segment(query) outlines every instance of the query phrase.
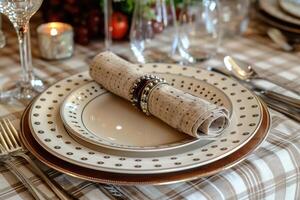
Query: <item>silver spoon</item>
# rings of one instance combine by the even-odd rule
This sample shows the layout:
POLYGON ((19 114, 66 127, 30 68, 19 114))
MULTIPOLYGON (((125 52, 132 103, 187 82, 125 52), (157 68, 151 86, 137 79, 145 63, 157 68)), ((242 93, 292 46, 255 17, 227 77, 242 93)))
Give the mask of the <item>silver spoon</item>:
MULTIPOLYGON (((251 66, 248 66, 248 70, 247 71, 241 68, 230 56, 226 56, 225 58, 224 56, 224 63, 228 71, 232 72, 233 75, 238 79, 246 82, 250 82, 251 79, 260 79, 265 80, 265 79, 261 77, 253 70, 251 66)), ((300 109, 300 96, 299 92, 295 91, 291 91, 299 98, 295 98, 288 96, 275 92, 267 90, 263 92, 269 97, 273 99, 289 105, 294 107, 295 108, 300 109)), ((272 81, 268 80, 268 81, 272 83, 272 81)), ((279 86, 283 88, 285 87, 279 86)), ((274 83, 277 85, 279 84, 274 83)))

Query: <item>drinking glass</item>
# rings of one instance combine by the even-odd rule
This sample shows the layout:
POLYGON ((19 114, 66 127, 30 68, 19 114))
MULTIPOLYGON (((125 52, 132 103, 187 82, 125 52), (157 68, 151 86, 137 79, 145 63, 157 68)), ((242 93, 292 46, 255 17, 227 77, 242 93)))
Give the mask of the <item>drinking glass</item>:
POLYGON ((179 37, 179 42, 178 47, 179 51, 184 63, 192 63, 204 61, 216 54, 221 39, 220 28, 219 12, 218 7, 219 5, 218 0, 184 0, 183 7, 180 12, 178 21, 179 37))
POLYGON ((105 42, 104 40, 105 46, 105 50, 109 50, 111 49, 112 39, 112 29, 111 24, 112 6, 112 0, 104 0, 104 7, 103 5, 104 11, 103 9, 105 22, 104 24, 105 34, 105 42))
POLYGON ((249 10, 250 0, 220 0, 220 7, 222 24, 222 30, 225 37, 233 37, 242 33, 245 32, 248 26, 249 20, 248 16, 249 10))
POLYGON ((0 13, 6 15, 13 25, 17 33, 18 38, 20 55, 20 59, 22 70, 22 79, 17 83, 15 88, 10 90, 1 92, 0 96, 0 100, 3 101, 9 102, 13 99, 18 99, 22 100, 29 99, 33 98, 37 93, 43 90, 44 86, 42 81, 35 78, 33 74, 32 67, 32 59, 30 43, 29 26, 29 22, 30 18, 34 15, 41 5, 43 0, 0 0, 0 13))
POLYGON ((5 36, 2 30, 2 17, 0 13, 0 48, 3 48, 4 47, 6 43, 5 36))
POLYGON ((175 54, 178 34, 176 20, 176 15, 173 0, 135 0, 135 7, 132 21, 131 25, 130 36, 130 43, 132 51, 137 59, 139 63, 152 62, 165 62, 172 61, 171 57, 175 54))

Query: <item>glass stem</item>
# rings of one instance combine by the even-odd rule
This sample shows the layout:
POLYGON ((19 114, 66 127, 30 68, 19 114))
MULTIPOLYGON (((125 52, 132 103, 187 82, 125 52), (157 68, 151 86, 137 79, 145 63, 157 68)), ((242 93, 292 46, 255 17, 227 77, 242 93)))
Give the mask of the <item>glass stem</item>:
POLYGON ((19 46, 20 54, 20 58, 22 70, 22 78, 23 84, 30 85, 31 80, 33 79, 32 70, 32 62, 31 64, 32 57, 30 49, 30 46, 29 41, 30 43, 29 34, 29 27, 28 22, 25 26, 18 29, 17 30, 19 46))
POLYGON ((0 13, 0 31, 2 31, 2 15, 0 13))
POLYGON ((27 61, 29 68, 30 74, 29 74, 31 81, 33 77, 32 76, 33 72, 32 68, 33 70, 32 59, 31 45, 30 34, 30 27, 28 23, 28 27, 26 36, 27 50, 26 49, 27 55, 27 61))
POLYGON ((112 42, 112 34, 111 20, 112 10, 112 1, 110 0, 104 0, 104 10, 105 26, 105 50, 110 50, 112 42))

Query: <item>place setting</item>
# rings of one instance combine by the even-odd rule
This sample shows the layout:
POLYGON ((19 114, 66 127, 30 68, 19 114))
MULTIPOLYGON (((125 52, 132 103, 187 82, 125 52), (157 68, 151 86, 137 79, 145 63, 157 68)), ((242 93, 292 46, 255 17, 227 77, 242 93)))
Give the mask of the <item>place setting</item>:
MULTIPOLYGON (((39 95, 23 115, 22 121, 21 138, 26 147, 46 164, 62 172, 93 181, 106 182, 125 184, 149 183, 156 184, 167 183, 197 178, 226 169, 225 165, 232 166, 244 159, 247 154, 256 149, 266 136, 270 125, 270 118, 264 103, 243 86, 236 82, 216 73, 189 67, 183 68, 179 65, 157 64, 134 65, 109 52, 103 52, 96 57, 90 67, 90 73, 84 72, 67 78, 53 85, 39 95), (141 100, 134 101, 136 91, 131 92, 133 87, 140 87, 137 81, 151 84, 146 110, 133 108, 142 106, 141 100), (188 172, 191 170, 202 171, 201 166, 213 166, 213 171, 208 170, 203 173, 188 172), (123 180, 124 174, 129 175, 133 179, 123 180), (241 151, 243 155, 233 158, 234 154, 241 151), (181 179, 174 180, 171 173, 175 176, 181 175, 181 179), (77 167, 71 168, 65 167, 65 163, 77 167), (168 178, 156 177, 166 173, 168 178), (91 172, 99 172, 99 175, 91 176, 91 172), (114 175, 112 179, 107 177, 110 173, 114 175), (239 92, 243 92, 243 96, 235 95, 239 92), (177 110, 180 104, 185 108, 177 110), (228 158, 233 161, 223 163, 228 158), (250 144, 246 151, 242 149, 250 144), (217 161, 223 164, 216 166, 217 161), (87 169, 88 173, 79 169, 87 169), (145 173, 148 177, 143 181, 145 173), (103 77, 99 74, 108 74, 103 77)), ((147 84, 143 90, 148 90, 147 84)), ((142 91, 141 99, 145 91, 142 91)))
MULTIPOLYGON (((198 182, 203 179, 211 181, 211 177, 226 176, 258 158, 263 159, 262 151, 271 152, 269 138, 281 137, 283 133, 273 136, 280 118, 297 125, 300 120, 300 98, 297 84, 281 82, 261 72, 262 56, 261 46, 257 45, 257 49, 249 49, 251 41, 258 41, 246 35, 251 5, 263 19, 271 20, 270 25, 276 30, 298 34, 298 16, 296 11, 297 1, 259 1, 253 5, 248 1, 229 2, 209 0, 201 2, 187 1, 178 2, 172 1, 105 1, 88 3, 68 1, 64 7, 58 2, 35 0, 24 0, 23 4, 8 0, 0 3, 0 12, 6 17, 2 24, 7 25, 10 20, 17 33, 20 59, 15 61, 22 67, 21 78, 13 82, 14 87, 7 87, 4 78, 0 93, 0 108, 5 114, 0 119, 0 164, 13 174, 36 200, 52 199, 19 166, 28 166, 34 175, 53 192, 53 196, 64 200, 82 198, 75 193, 71 194, 52 173, 63 179, 97 186, 110 199, 118 199, 115 192, 105 188, 109 186, 125 194, 125 188, 158 188, 198 182), (34 36, 30 38, 29 20, 37 11, 44 22, 34 23, 34 36), (257 53, 258 62, 246 63, 240 57, 253 55, 257 53), (121 22, 126 24, 123 31, 115 32, 121 22), (31 39, 34 40, 34 57, 31 56, 31 39), (233 12, 240 18, 239 22, 233 20, 233 12), (84 9, 91 11, 79 19, 84 9), (19 9, 24 13, 19 15, 11 15, 19 9), (236 45, 246 45, 245 51, 239 49, 236 45), (15 111, 19 105, 23 106, 21 111, 15 111), (49 74, 50 86, 45 74, 49 74)), ((7 29, 0 26, 0 51, 6 52, 1 57, 6 58, 8 54, 5 50, 10 42, 11 33, 6 34, 7 29)), ((274 73, 285 73, 274 68, 274 73)), ((227 183, 234 184, 233 178, 227 183)), ((286 45, 284 54, 289 51, 286 45)))

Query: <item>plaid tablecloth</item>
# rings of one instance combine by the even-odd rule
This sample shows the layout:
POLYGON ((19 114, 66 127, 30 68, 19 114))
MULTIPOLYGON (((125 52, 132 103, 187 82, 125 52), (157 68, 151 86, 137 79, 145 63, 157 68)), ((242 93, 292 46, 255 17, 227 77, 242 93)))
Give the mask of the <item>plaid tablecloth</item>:
MULTIPOLYGON (((49 175, 74 197, 78 199, 134 199, 138 200, 145 199, 163 200, 168 199, 187 199, 191 200, 212 199, 300 199, 300 125, 278 113, 271 110, 272 118, 272 129, 267 139, 258 150, 253 153, 244 161, 238 165, 228 170, 210 177, 198 179, 193 181, 161 186, 121 186, 100 184, 84 181, 65 175, 41 165, 49 175)), ((204 67, 209 65, 215 67, 222 67, 222 53, 230 55, 246 64, 251 63, 262 75, 300 91, 300 52, 286 53, 281 51, 268 39, 262 36, 251 34, 249 36, 225 40, 218 56, 196 67, 204 67)), ((46 61, 39 58, 36 38, 33 32, 32 43, 35 71, 36 75, 50 84, 71 75, 88 69, 88 60, 103 49, 101 42, 96 42, 87 47, 77 46, 74 56, 70 59, 58 61, 46 61)), ((15 34, 12 30, 7 33, 7 46, 0 50, 0 87, 7 83, 17 79, 20 71, 18 48, 15 34)), ((33 199, 25 187, 21 184, 7 168, 0 166, 0 199, 33 199)), ((14 124, 18 126, 20 117, 26 105, 21 101, 18 105, 6 105, 0 104, 0 116, 12 119, 14 124)), ((35 184, 38 189, 43 191, 50 199, 57 199, 51 191, 38 177, 32 173, 29 166, 21 159, 17 164, 35 184)), ((121 44, 116 49, 119 53, 130 56, 130 51, 127 47, 128 44, 121 44)), ((280 92, 280 88, 272 88, 280 92)))

